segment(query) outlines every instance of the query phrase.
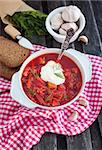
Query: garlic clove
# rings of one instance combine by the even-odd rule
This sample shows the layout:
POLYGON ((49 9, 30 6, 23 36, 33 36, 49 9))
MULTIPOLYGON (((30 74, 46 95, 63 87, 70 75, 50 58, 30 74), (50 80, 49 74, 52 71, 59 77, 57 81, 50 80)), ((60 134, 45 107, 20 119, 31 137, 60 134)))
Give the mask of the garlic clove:
POLYGON ((50 22, 51 24, 52 29, 57 30, 58 30, 63 23, 63 19, 62 18, 61 13, 57 13, 59 14, 54 15, 51 20, 50 22))
POLYGON ((83 35, 79 37, 78 41, 80 41, 87 45, 89 41, 87 36, 83 35))
POLYGON ((85 99, 80 99, 79 101, 79 105, 86 107, 89 106, 89 102, 85 99))
POLYGON ((59 32, 60 34, 65 35, 68 33, 63 29, 61 28, 60 27, 59 32))
POLYGON ((77 120, 78 116, 78 112, 76 111, 74 111, 69 117, 70 122, 71 121, 73 121, 77 120))
POLYGON ((74 31, 75 32, 76 32, 78 28, 79 27, 75 24, 77 23, 65 23, 61 25, 61 28, 65 30, 66 31, 68 31, 71 27, 74 31))
POLYGON ((79 8, 76 6, 75 6, 69 5, 71 6, 67 6, 62 13, 62 17, 64 21, 69 22, 75 22, 79 20, 81 12, 79 8))

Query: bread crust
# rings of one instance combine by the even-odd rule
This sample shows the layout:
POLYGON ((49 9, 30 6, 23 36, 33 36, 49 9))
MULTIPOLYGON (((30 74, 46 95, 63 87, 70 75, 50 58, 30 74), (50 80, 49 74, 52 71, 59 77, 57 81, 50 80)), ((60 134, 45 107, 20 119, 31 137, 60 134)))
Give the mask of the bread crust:
POLYGON ((18 71, 19 68, 10 68, 6 66, 2 63, 0 61, 0 76, 5 78, 9 80, 11 79, 13 74, 17 71, 18 71))
POLYGON ((29 53, 30 53, 28 49, 22 47, 18 44, 17 43, 7 39, 5 37, 1 36, 0 37, 0 61, 5 65, 12 68, 20 66, 23 62, 29 55, 29 53))

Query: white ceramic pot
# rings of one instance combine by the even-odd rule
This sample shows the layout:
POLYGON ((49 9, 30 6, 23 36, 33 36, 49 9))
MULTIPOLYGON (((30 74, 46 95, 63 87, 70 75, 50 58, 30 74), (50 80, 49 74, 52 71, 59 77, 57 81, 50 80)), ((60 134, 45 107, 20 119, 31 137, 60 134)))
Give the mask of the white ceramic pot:
POLYGON ((59 53, 60 51, 60 49, 54 48, 47 48, 47 49, 36 52, 27 58, 23 64, 22 65, 19 72, 13 75, 11 87, 11 94, 12 98, 16 100, 23 105, 30 108, 38 107, 46 109, 57 109, 65 107, 69 105, 75 101, 76 101, 83 91, 85 86, 85 83, 91 79, 92 69, 91 63, 90 62, 88 58, 89 57, 87 57, 81 53, 77 51, 72 49, 68 49, 68 50, 64 52, 64 56, 65 55, 71 59, 76 63, 79 68, 81 72, 82 78, 82 86, 80 91, 76 97, 69 102, 68 102, 65 104, 60 106, 52 107, 43 106, 35 103, 30 100, 25 93, 22 86, 21 79, 23 71, 27 64, 33 59, 43 54, 54 53, 59 53))
MULTIPOLYGON (((56 41, 60 43, 63 43, 65 39, 65 35, 58 34, 58 33, 54 31, 51 27, 50 20, 51 22, 51 19, 55 14, 60 13, 66 8, 64 7, 61 7, 54 9, 48 16, 46 20, 46 23, 45 23, 47 31, 51 34, 56 41)), ((70 43, 74 42, 78 37, 79 35, 83 30, 85 26, 85 21, 86 23, 84 15, 83 16, 82 11, 78 22, 78 27, 79 27, 77 31, 75 33, 73 37, 71 38, 70 43)))

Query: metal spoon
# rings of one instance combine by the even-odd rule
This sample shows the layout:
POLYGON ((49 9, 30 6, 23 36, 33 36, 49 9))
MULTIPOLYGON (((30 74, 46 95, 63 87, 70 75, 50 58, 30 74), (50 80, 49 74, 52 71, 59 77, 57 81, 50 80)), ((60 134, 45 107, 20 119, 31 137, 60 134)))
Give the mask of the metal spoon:
POLYGON ((66 37, 64 41, 61 46, 61 51, 58 56, 57 58, 57 62, 59 62, 59 59, 60 61, 63 55, 65 50, 67 50, 69 46, 69 42, 70 40, 74 34, 74 31, 71 27, 67 32, 66 37))

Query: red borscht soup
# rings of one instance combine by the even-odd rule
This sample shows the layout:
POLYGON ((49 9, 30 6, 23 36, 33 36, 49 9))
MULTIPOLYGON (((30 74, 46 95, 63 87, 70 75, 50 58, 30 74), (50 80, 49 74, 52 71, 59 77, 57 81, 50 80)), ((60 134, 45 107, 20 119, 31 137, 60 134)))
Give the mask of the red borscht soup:
MULTIPOLYGON (((66 56, 64 55, 61 60, 60 63, 64 71, 65 81, 63 84, 58 85, 52 84, 53 83, 43 81, 40 76, 41 69, 47 62, 51 60, 56 61, 58 54, 54 53, 50 53, 48 54, 44 54, 35 58, 28 63, 25 68, 23 72, 21 80, 23 89, 25 93, 31 101, 32 101, 40 105, 47 106, 51 107, 58 106, 65 104, 73 99, 79 92, 81 88, 82 84, 82 78, 81 73, 77 65, 70 59, 66 56)), ((50 72, 49 73, 50 75, 50 72)))

